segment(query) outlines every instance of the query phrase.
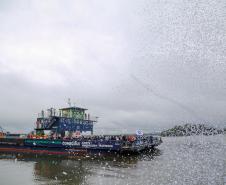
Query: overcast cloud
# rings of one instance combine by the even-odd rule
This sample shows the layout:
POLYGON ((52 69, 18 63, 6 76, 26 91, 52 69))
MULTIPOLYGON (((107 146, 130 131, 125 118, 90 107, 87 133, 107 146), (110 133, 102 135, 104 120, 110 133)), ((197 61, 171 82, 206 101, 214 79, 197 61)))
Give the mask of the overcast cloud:
POLYGON ((19 1, 1 0, 0 5, 0 125, 6 129, 12 131, 20 130, 28 131, 33 129, 37 113, 52 106, 58 108, 67 106, 67 97, 78 106, 87 107, 91 114, 99 116, 99 122, 96 126, 96 132, 133 132, 137 129, 142 129, 146 132, 170 127, 176 124, 189 122, 196 123, 207 123, 219 126, 226 126, 226 20, 226 9, 224 0, 145 0, 133 1, 129 0, 67 1, 50 0, 46 1, 37 1, 23 0, 19 1))

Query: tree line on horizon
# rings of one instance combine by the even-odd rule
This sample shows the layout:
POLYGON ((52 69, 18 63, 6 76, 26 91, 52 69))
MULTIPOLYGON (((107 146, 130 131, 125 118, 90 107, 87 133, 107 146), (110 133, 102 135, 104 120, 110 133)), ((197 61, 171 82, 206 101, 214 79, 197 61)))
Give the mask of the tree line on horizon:
POLYGON ((172 128, 168 129, 164 131, 162 131, 160 135, 163 137, 174 136, 183 136, 200 135, 211 135, 224 134, 222 133, 226 132, 226 128, 222 129, 215 128, 215 127, 204 124, 194 124, 186 123, 188 124, 181 125, 177 125, 172 128))

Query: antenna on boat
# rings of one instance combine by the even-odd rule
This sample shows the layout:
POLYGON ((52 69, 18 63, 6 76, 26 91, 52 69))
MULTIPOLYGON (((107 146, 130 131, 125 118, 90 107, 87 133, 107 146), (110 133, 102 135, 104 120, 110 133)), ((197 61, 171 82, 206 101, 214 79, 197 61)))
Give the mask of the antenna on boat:
POLYGON ((69 97, 68 100, 68 106, 71 107, 71 101, 69 97))

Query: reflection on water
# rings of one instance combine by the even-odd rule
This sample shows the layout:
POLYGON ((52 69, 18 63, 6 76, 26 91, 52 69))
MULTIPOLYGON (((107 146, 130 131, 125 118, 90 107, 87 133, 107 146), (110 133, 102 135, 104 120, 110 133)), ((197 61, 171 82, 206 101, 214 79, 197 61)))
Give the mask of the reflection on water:
POLYGON ((200 136, 190 137, 164 138, 163 144, 156 150, 137 156, 110 156, 103 158, 93 158, 89 157, 85 158, 68 159, 62 158, 30 156, 23 156, 1 155, 0 166, 0 184, 9 185, 14 184, 33 185, 40 185, 61 184, 65 185, 98 184, 123 184, 170 185, 184 184, 187 185, 207 185, 205 184, 218 185, 223 184, 224 175, 226 174, 224 170, 224 163, 226 158, 225 147, 225 136, 216 136, 204 137, 200 136))
POLYGON ((38 158, 34 159, 35 163, 34 168, 34 173, 36 180, 48 183, 52 182, 53 184, 57 182, 61 184, 88 184, 87 180, 89 176, 97 175, 98 176, 114 176, 116 175, 111 173, 117 168, 130 168, 136 165, 138 160, 142 159, 147 160, 151 160, 156 156, 160 154, 160 150, 156 149, 156 150, 149 152, 140 156, 120 156, 112 157, 114 156, 109 156, 105 158, 96 158, 78 159, 74 160, 58 159, 54 159, 50 158, 45 160, 38 158))
MULTIPOLYGON (((49 156, 19 155, 1 154, 0 157, 2 159, 10 159, 17 163, 19 162, 28 163, 33 163, 33 174, 34 180, 32 181, 36 184, 62 184, 66 185, 77 184, 84 184, 97 183, 95 182, 88 182, 89 177, 95 176, 104 177, 115 177, 116 174, 111 172, 120 172, 120 168, 128 169, 136 166, 137 162, 141 160, 148 161, 153 159, 161 154, 161 152, 159 149, 155 149, 146 152, 140 155, 113 155, 105 157, 97 157, 93 158, 88 156, 84 158, 67 159, 65 158, 49 156)), ((121 173, 118 177, 123 175, 121 173)))
POLYGON ((35 163, 34 168, 34 173, 36 180, 48 183, 53 182, 51 183, 61 182, 61 184, 81 184, 85 182, 85 177, 89 172, 89 171, 85 166, 82 161, 78 161, 58 160, 39 160, 35 163))

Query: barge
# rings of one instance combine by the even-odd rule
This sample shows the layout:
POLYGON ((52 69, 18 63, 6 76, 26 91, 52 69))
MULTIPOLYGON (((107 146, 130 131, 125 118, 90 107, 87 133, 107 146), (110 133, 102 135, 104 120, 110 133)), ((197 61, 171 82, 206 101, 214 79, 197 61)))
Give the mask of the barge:
POLYGON ((35 131, 32 132, 26 135, 15 135, 13 138, 11 134, 0 133, 0 152, 3 153, 37 154, 45 155, 76 156, 98 155, 112 154, 123 154, 127 153, 136 154, 143 152, 141 151, 149 150, 161 144, 162 142, 161 137, 150 135, 152 134, 144 134, 141 132, 129 135, 94 135, 93 132, 94 125, 97 121, 97 117, 92 119, 90 115, 86 113, 87 109, 74 106, 71 106, 64 108, 57 110, 53 108, 48 109, 47 112, 41 111, 37 119, 35 131))

